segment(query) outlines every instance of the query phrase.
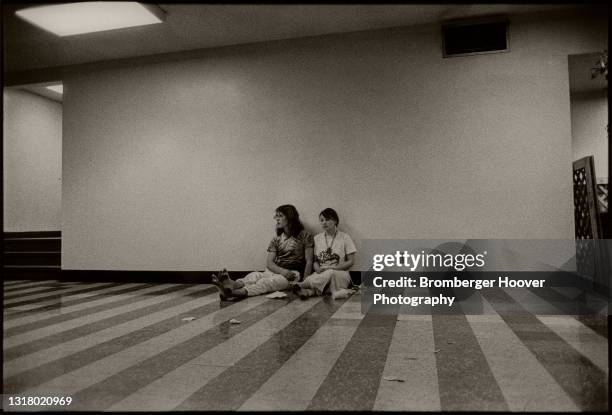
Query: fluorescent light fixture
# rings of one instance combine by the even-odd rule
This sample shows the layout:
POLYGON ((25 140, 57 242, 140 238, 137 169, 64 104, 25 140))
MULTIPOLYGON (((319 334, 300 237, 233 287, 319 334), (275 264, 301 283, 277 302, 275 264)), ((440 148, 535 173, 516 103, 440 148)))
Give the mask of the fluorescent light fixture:
POLYGON ((47 5, 23 9, 16 12, 17 16, 42 29, 53 33, 59 36, 66 36, 138 26, 161 23, 164 17, 164 12, 156 6, 142 4, 135 2, 80 2, 74 3, 47 5))
POLYGON ((45 88, 55 92, 62 94, 63 94, 63 85, 61 84, 57 84, 59 85, 50 85, 45 88))

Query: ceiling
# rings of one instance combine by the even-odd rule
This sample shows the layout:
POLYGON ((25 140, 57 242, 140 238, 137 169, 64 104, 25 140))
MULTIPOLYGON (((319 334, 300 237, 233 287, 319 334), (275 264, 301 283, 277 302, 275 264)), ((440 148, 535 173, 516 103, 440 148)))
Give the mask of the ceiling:
POLYGON ((47 86, 53 85, 57 85, 59 82, 51 82, 47 83, 42 83, 22 85, 13 88, 27 91, 40 96, 59 102, 63 102, 63 94, 52 90, 47 89, 47 86))
POLYGON ((188 4, 158 4, 167 13, 165 23, 80 35, 61 37, 48 33, 16 17, 14 12, 27 6, 22 4, 3 3, 2 7, 3 29, 3 55, 5 72, 14 72, 158 54, 257 42, 398 26, 405 26, 437 22, 448 19, 496 14, 515 14, 578 7, 574 5, 525 5, 515 4, 471 5, 467 4, 445 5, 246 5, 188 4))

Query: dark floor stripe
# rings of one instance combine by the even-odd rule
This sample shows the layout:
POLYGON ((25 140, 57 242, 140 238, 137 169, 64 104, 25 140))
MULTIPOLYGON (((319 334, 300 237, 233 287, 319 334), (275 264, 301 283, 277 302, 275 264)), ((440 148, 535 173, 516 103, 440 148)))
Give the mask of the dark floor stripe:
POLYGON ((345 301, 334 301, 327 297, 279 331, 266 341, 205 385, 180 404, 175 410, 236 410, 272 376, 331 316, 345 301))
POLYGON ((308 410, 328 410, 371 411, 374 405, 397 319, 397 314, 379 314, 367 313, 361 321, 357 329, 311 401, 308 410))
MULTIPOLYGON (((214 302, 173 316, 161 321, 91 347, 8 378, 4 382, 5 393, 18 393, 46 382, 99 360, 151 339, 183 325, 182 318, 189 317, 201 318, 226 306, 227 303, 214 302)), ((155 376, 156 370, 152 370, 161 364, 150 358, 156 364, 152 364, 149 359, 144 366, 143 376, 155 376), (147 372, 150 368, 152 372, 147 372)), ((181 350, 181 356, 190 356, 188 351, 181 350)), ((82 402, 89 409, 93 408, 88 401, 82 402)), ((221 334, 218 343, 227 340, 221 334)), ((125 384, 121 383, 120 390, 129 387, 125 384)), ((256 317, 242 316, 245 320, 256 317)), ((236 329, 233 324, 231 330, 236 329)), ((101 395, 108 395, 104 391, 101 395)), ((79 402, 73 399, 74 404, 79 402)))
POLYGON ((30 295, 38 294, 41 290, 56 290, 62 288, 69 288, 63 284, 58 282, 58 283, 47 284, 36 287, 30 287, 11 290, 4 289, 3 294, 3 301, 5 302, 13 299, 30 295))
POLYGON ((507 293, 500 289, 483 289, 482 293, 484 297, 494 308, 510 328, 572 399, 582 411, 608 411, 607 380, 607 375, 588 359, 577 351, 543 323, 535 316, 527 311, 507 293))
MULTIPOLYGON (((47 282, 42 282, 26 283, 28 284, 18 286, 16 285, 8 287, 4 286, 4 294, 10 293, 14 293, 22 290, 27 289, 38 287, 42 287, 57 286, 64 283, 57 281, 45 281, 47 282)), ((72 282, 72 284, 81 284, 76 282, 72 282)))
MULTIPOLYGON (((4 291, 4 297, 5 301, 7 295, 20 294, 26 295, 31 293, 23 293, 24 290, 28 290, 34 288, 48 288, 65 287, 69 286, 64 282, 56 281, 55 282, 37 283, 39 284, 30 285, 22 287, 14 287, 9 289, 5 288, 4 291)), ((82 283, 71 282, 70 286, 75 286, 82 285, 82 283)))
MULTIPOLYGON (((107 318, 88 324, 54 334, 23 344, 5 349, 4 352, 4 360, 6 361, 51 347, 101 330, 160 311, 173 306, 181 304, 196 298, 211 294, 216 292, 216 287, 209 287, 204 290, 174 297, 160 303, 150 305, 107 318)), ((170 293, 184 289, 184 287, 178 286, 174 286, 155 292, 156 296, 170 293)), ((129 299, 128 304, 134 302, 134 299, 129 299)))
POLYGON ((29 300, 25 300, 6 305, 4 305, 5 310, 8 309, 25 305, 35 304, 40 302, 52 300, 57 299, 55 300, 60 301, 63 296, 79 294, 100 290, 111 287, 120 285, 123 283, 109 283, 94 287, 89 287, 65 293, 52 294, 48 296, 43 297, 29 300))
MULTIPOLYGON (((126 288, 126 289, 115 291, 111 293, 104 293, 96 294, 90 297, 64 301, 64 299, 52 304, 26 310, 10 312, 12 313, 4 316, 4 320, 7 321, 29 315, 55 310, 60 311, 65 307, 80 304, 118 294, 127 293, 151 287, 158 284, 150 283, 152 284, 144 284, 140 286, 126 288)), ((115 304, 114 302, 93 307, 92 308, 76 312, 69 314, 79 316, 102 310, 108 307, 109 304, 115 304)))
POLYGON ((61 281, 55 278, 50 278, 48 279, 38 279, 16 280, 7 280, 4 282, 4 286, 8 286, 12 287, 20 285, 33 284, 41 284, 55 282, 59 282, 61 281))
MULTIPOLYGON (((123 302, 121 301, 112 302, 81 310, 61 314, 40 320, 9 328, 4 331, 4 337, 5 339, 22 333, 65 321, 97 312, 106 309, 116 307, 116 302, 123 302)), ((96 294, 90 297, 77 299, 70 301, 64 301, 60 302, 56 305, 42 307, 48 312, 52 307, 59 310, 71 306, 94 301, 102 298, 106 298, 149 288, 156 284, 147 284, 139 286, 131 287, 109 293, 96 294)), ((138 295, 130 298, 123 304, 128 304, 138 298, 138 295)), ((37 308, 24 313, 31 315, 34 311, 39 312, 44 310, 37 308)), ((5 318, 7 321, 11 319, 5 318)))
POLYGON ((31 281, 19 280, 6 280, 4 281, 4 285, 5 287, 10 286, 12 286, 27 283, 31 281))
MULTIPOLYGON (((234 317, 242 322, 238 325, 230 324, 227 319, 214 327, 182 343, 160 352, 159 354, 122 371, 98 383, 80 391, 73 396, 76 406, 71 409, 87 410, 94 408, 98 410, 103 410, 127 397, 131 394, 191 360, 226 341, 286 305, 288 301, 278 300, 268 300, 263 303, 234 317)), ((215 307, 219 308, 219 303, 215 303, 215 307)))
POLYGON ((605 338, 609 340, 608 333, 608 316, 599 314, 592 314, 588 315, 582 315, 572 316, 584 325, 588 327, 595 332, 605 338))
MULTIPOLYGON (((451 309, 445 306, 437 307, 432 307, 432 324, 434 339, 439 394, 442 411, 509 411, 508 407, 502 392, 491 370, 468 320, 462 311, 460 306, 457 302, 451 309)), ((461 295, 449 289, 444 295, 461 295)), ((438 290, 432 290, 431 295, 439 295, 438 290)))
MULTIPOLYGON (((600 335, 608 339, 607 319, 607 315, 587 312, 583 312, 583 310, 579 310, 580 314, 570 314, 570 316, 574 318, 600 335)), ((548 302, 553 305, 558 304, 564 304, 571 303, 573 300, 555 290, 548 288, 530 288, 529 291, 543 300, 548 302)), ((575 300, 576 303, 579 300, 575 300)))
POLYGON ((72 288, 76 288, 79 286, 77 285, 62 283, 58 283, 51 286, 45 286, 37 287, 37 289, 31 291, 14 293, 10 293, 7 296, 5 291, 4 301, 7 301, 29 296, 55 292, 59 290, 64 290, 72 288))

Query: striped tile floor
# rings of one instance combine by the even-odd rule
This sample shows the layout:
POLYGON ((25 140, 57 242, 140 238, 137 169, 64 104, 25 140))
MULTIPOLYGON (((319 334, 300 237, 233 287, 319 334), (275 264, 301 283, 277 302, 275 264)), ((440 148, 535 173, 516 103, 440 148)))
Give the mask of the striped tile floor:
POLYGON ((362 314, 360 293, 340 302, 318 297, 306 300, 254 297, 238 302, 220 303, 215 287, 204 284, 89 283, 48 281, 4 281, 3 382, 3 410, 155 411, 168 410, 292 410, 469 411, 608 411, 608 347, 606 318, 539 315, 522 300, 536 294, 527 290, 482 291, 482 301, 487 313, 479 315, 451 315, 434 312, 429 315, 410 315, 399 310, 397 315, 362 314), (67 407, 31 407, 10 405, 9 397, 70 396, 73 402, 67 407), (229 319, 238 319, 241 324, 230 324, 229 319))

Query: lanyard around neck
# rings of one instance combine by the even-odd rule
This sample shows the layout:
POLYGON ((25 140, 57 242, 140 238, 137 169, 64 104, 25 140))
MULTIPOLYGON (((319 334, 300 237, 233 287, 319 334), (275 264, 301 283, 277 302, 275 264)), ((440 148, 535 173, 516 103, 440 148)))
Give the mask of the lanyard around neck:
POLYGON ((337 235, 338 232, 337 229, 332 239, 330 244, 328 244, 327 237, 327 232, 324 233, 325 240, 327 249, 327 251, 331 252, 331 247, 332 249, 335 238, 337 235))

